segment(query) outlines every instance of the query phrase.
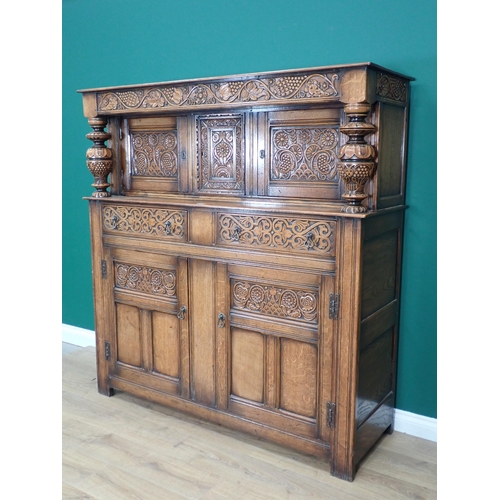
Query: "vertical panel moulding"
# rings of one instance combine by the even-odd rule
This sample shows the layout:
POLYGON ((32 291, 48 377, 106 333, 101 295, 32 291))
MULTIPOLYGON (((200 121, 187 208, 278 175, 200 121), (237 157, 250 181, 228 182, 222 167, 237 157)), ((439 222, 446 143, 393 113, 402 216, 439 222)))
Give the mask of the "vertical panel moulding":
POLYGON ((121 167, 122 163, 121 158, 121 150, 120 129, 120 118, 111 117, 108 121, 108 130, 111 135, 111 138, 108 142, 108 146, 113 152, 114 161, 112 170, 110 174, 110 193, 113 195, 117 195, 121 194, 122 178, 122 172, 121 167))
POLYGON ((186 258, 178 257, 177 280, 177 285, 178 309, 183 305, 187 307, 187 318, 183 320, 179 320, 180 350, 180 374, 181 396, 186 399, 190 399, 190 358, 189 335, 189 327, 190 309, 188 301, 188 262, 186 258))
POLYGON ((357 382, 357 375, 356 362, 358 355, 358 345, 360 322, 360 306, 359 302, 361 273, 361 220, 349 218, 340 218, 340 233, 337 256, 338 268, 338 290, 341 297, 337 322, 336 355, 337 364, 335 372, 336 400, 335 431, 332 435, 331 473, 340 478, 352 481, 354 477, 354 463, 353 459, 355 438, 355 418, 357 382))
POLYGON ((216 402, 215 372, 216 354, 216 335, 215 286, 216 278, 215 263, 191 258, 189 271, 190 297, 188 314, 190 323, 191 361, 191 397, 197 402, 207 406, 215 406, 216 402))
POLYGON ((260 196, 267 194, 267 185, 268 183, 267 178, 269 175, 269 171, 266 167, 269 158, 267 141, 268 123, 267 125, 268 116, 268 112, 262 112, 258 114, 257 123, 258 136, 254 148, 254 162, 257 167, 257 184, 256 182, 257 194, 260 196), (263 155, 260 154, 262 150, 263 155))
POLYGON ((152 331, 152 324, 151 311, 142 309, 140 311, 140 331, 142 354, 142 361, 143 369, 148 372, 151 372, 153 368, 153 354, 152 331))
POLYGON ((123 126, 123 146, 121 167, 123 172, 123 188, 126 190, 130 190, 132 181, 132 165, 130 137, 129 120, 124 118, 122 128, 123 126))
POLYGON ((192 155, 188 149, 190 143, 188 136, 188 118, 185 116, 181 116, 177 118, 178 155, 179 168, 178 171, 178 192, 185 193, 189 192, 189 162, 191 161, 192 155))
POLYGON ((265 405, 273 409, 277 408, 277 403, 276 399, 277 395, 277 371, 278 363, 277 352, 279 351, 278 347, 278 337, 271 335, 265 335, 266 341, 264 356, 265 378, 264 382, 265 392, 265 405))
POLYGON ((115 329, 109 329, 115 324, 108 324, 114 319, 115 314, 108 314, 109 311, 114 311, 113 295, 113 291, 109 289, 109 282, 112 282, 112 273, 108 273, 108 279, 102 278, 102 260, 106 261, 107 268, 111 270, 111 259, 108 251, 104 251, 101 238, 102 230, 101 207, 101 203, 93 200, 89 202, 89 208, 91 236, 93 283, 94 311, 96 342, 96 354, 98 391, 103 394, 112 395, 108 388, 108 379, 111 363, 105 359, 105 341, 111 342, 112 350, 111 354, 116 364, 116 338, 110 338, 110 333, 115 331, 115 329))
POLYGON ((330 298, 330 293, 334 293, 334 281, 332 276, 327 276, 323 275, 321 278, 321 300, 319 324, 321 329, 318 333, 318 352, 319 358, 318 362, 320 381, 319 379, 318 410, 318 422, 319 438, 325 442, 329 442, 331 430, 328 426, 326 420, 326 405, 328 401, 335 401, 333 378, 335 368, 333 365, 333 334, 334 320, 329 318, 330 298))
POLYGON ((228 273, 226 264, 216 263, 216 315, 223 314, 225 318, 224 325, 218 322, 218 326, 216 330, 216 368, 216 392, 217 408, 226 410, 228 406, 230 381, 228 368, 229 364, 230 343, 229 339, 230 323, 229 312, 228 308, 229 300, 228 294, 229 282, 228 273))

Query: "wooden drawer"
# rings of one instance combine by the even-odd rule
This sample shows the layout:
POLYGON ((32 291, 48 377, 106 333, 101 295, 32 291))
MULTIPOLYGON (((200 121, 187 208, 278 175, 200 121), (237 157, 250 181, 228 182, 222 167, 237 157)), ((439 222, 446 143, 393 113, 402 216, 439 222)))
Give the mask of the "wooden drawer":
POLYGON ((308 218, 300 215, 280 216, 265 215, 258 213, 241 213, 217 212, 217 244, 223 246, 244 247, 256 250, 317 255, 333 256, 334 252, 335 232, 336 219, 308 218))
POLYGON ((185 241, 187 237, 187 211, 173 208, 164 208, 141 206, 113 205, 105 205, 102 209, 102 227, 104 233, 145 237, 143 238, 163 239, 179 241, 185 241))

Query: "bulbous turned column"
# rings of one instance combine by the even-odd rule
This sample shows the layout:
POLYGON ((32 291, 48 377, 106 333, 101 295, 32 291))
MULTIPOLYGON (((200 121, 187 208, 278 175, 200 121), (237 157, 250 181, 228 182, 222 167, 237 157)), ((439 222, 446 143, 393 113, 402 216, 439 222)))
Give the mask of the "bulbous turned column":
POLYGON ((345 105, 345 112, 349 119, 348 123, 340 127, 340 131, 349 137, 348 142, 340 148, 338 166, 340 176, 345 183, 346 189, 342 197, 347 203, 341 210, 346 213, 360 213, 367 212, 367 208, 361 204, 368 195, 364 193, 365 184, 372 178, 375 170, 375 164, 374 160, 376 153, 375 148, 366 142, 364 137, 375 131, 375 126, 364 121, 370 111, 370 104, 365 104, 356 103, 345 105))
POLYGON ((101 198, 111 196, 107 189, 110 185, 107 181, 107 177, 112 169, 112 150, 106 147, 105 142, 111 138, 111 134, 103 131, 107 124, 107 119, 97 117, 88 119, 89 124, 94 130, 85 136, 86 138, 94 142, 93 146, 87 150, 86 155, 88 168, 94 177, 94 183, 91 185, 97 190, 92 193, 92 197, 101 198))

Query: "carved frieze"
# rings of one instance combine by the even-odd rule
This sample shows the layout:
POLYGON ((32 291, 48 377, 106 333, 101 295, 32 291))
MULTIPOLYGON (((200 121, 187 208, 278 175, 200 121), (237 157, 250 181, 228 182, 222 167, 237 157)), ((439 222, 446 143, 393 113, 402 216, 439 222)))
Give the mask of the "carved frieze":
POLYGON ((103 112, 146 109, 151 108, 180 108, 212 105, 217 106, 230 103, 243 103, 319 99, 326 99, 338 98, 339 93, 334 83, 339 79, 337 73, 327 71, 307 74, 286 75, 272 78, 260 77, 228 81, 215 81, 204 83, 190 83, 97 92, 97 110, 103 112))
POLYGON ((196 129, 197 135, 198 162, 197 167, 197 186, 200 191, 229 191, 235 193, 244 193, 244 162, 243 139, 243 118, 241 114, 224 116, 214 115, 198 116, 196 129))
POLYGON ((382 73, 379 73, 377 76, 376 94, 382 97, 396 101, 401 102, 406 102, 407 98, 407 82, 399 78, 382 73))
POLYGON ((175 271, 120 263, 115 263, 115 286, 122 289, 138 291, 144 293, 170 297, 174 297, 176 293, 176 276, 175 271))
POLYGON ((232 300, 232 308, 250 311, 281 318, 291 318, 304 321, 317 323, 318 317, 318 293, 313 291, 275 285, 249 282, 249 281, 236 280, 231 280, 232 300))
POLYGON ((338 127, 330 127, 317 128, 297 127, 275 127, 271 129, 272 158, 271 175, 271 180, 330 181, 337 177, 337 165, 338 127))
POLYGON ((288 249, 294 251, 309 251, 327 254, 331 252, 333 248, 334 231, 333 222, 331 221, 251 215, 225 214, 221 212, 218 216, 218 224, 219 242, 224 243, 235 244, 252 247, 288 249))
POLYGON ((176 131, 166 131, 164 132, 151 132, 141 133, 135 132, 131 133, 131 155, 132 171, 133 175, 176 178, 178 174, 177 151, 177 138, 176 131))
POLYGON ((151 208, 133 207, 110 205, 104 206, 102 212, 103 230, 130 234, 138 234, 159 237, 165 237, 179 239, 185 239, 185 226, 186 212, 180 211, 151 208))

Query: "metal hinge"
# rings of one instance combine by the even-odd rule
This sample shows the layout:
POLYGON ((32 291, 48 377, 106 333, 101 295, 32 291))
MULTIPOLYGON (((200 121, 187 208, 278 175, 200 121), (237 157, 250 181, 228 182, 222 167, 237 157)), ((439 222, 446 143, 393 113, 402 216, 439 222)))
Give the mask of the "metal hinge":
POLYGON ((105 352, 105 358, 108 362, 111 358, 111 351, 110 342, 106 341, 104 342, 105 352))
POLYGON ((335 424, 335 403, 330 402, 326 402, 326 422, 328 427, 330 428, 334 428, 335 424))
POLYGON ((106 279, 107 277, 107 264, 106 260, 101 260, 101 275, 103 279, 106 279))
POLYGON ((330 320, 331 319, 337 319, 338 317, 339 301, 339 294, 336 294, 330 293, 329 315, 330 320))

